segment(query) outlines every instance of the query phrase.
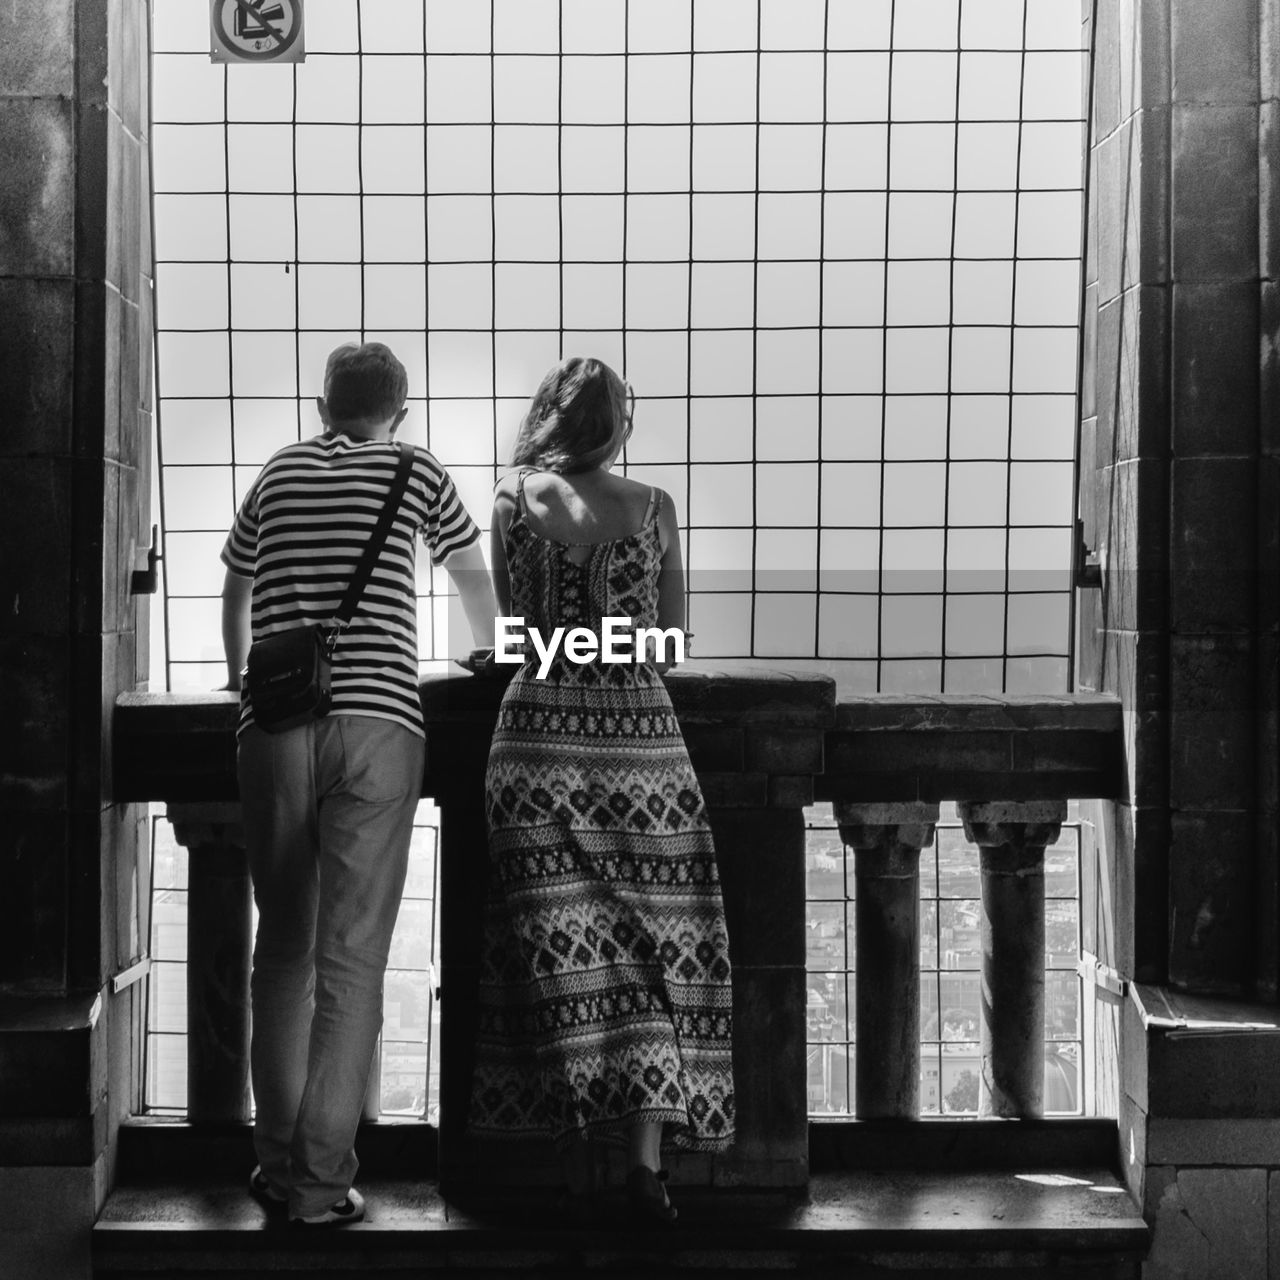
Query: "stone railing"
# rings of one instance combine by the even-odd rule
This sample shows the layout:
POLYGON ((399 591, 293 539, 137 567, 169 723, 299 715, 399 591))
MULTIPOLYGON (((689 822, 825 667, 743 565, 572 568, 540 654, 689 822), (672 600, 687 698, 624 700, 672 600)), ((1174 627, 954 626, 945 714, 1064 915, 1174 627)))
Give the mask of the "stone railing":
POLYGON ((918 1116, 920 1075, 919 854, 933 843, 941 800, 956 800, 967 838, 980 849, 982 985, 980 1115, 1007 1117, 1036 1117, 1042 1112, 1045 937, 1044 854, 1060 833, 1070 798, 1115 798, 1123 786, 1121 711, 1117 700, 1096 696, 989 697, 971 696, 904 697, 879 695, 840 700, 818 787, 820 797, 832 800, 842 839, 854 852, 856 887, 856 972, 876 974, 876 981, 856 984, 856 1115, 863 1119, 903 1119, 918 1116))
MULTIPOLYGON (((1122 774, 1120 704, 1094 696, 1052 698, 837 696, 835 682, 824 674, 689 664, 667 681, 710 811, 718 849, 733 960, 738 1142, 728 1155, 685 1157, 675 1165, 680 1179, 729 1185, 801 1186, 809 1176, 805 1065, 805 808, 816 799, 832 800, 842 835, 855 853, 858 916, 856 970, 877 980, 857 985, 857 1116, 867 1119, 909 1119, 919 1114, 918 853, 932 842, 940 800, 959 799, 966 830, 981 848, 984 988, 982 1110, 989 1115, 1030 1117, 1040 1114, 1044 944, 1043 855, 1065 816, 1066 799, 1118 796, 1122 774)), ((115 716, 115 795, 120 800, 165 800, 178 839, 189 847, 189 1117, 194 1122, 244 1120, 248 1106, 247 1041, 250 895, 235 801, 234 695, 134 695, 121 697, 115 716)), ((485 876, 483 770, 502 686, 460 674, 426 678, 421 690, 428 729, 424 790, 441 810, 441 1084, 439 1174, 455 1184, 494 1179, 496 1169, 528 1177, 528 1156, 469 1144, 464 1127, 474 1027, 480 908, 485 876)))

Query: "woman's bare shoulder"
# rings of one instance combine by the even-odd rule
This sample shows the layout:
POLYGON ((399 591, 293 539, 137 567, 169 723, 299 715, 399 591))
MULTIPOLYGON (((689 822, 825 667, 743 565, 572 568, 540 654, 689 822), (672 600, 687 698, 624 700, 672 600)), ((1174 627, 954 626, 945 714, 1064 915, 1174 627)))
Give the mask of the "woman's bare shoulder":
POLYGON ((617 485, 617 491, 632 495, 644 495, 646 499, 654 486, 630 477, 610 473, 610 480, 617 485))
POLYGON ((521 472, 520 470, 512 470, 502 475, 496 480, 493 490, 495 498, 501 497, 513 499, 518 491, 521 472))

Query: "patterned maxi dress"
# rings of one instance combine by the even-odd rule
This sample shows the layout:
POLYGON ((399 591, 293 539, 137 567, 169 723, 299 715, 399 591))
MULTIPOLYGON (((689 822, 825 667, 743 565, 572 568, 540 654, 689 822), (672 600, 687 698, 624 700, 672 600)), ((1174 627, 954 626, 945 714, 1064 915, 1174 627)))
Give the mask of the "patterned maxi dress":
MULTIPOLYGON (((584 1133, 600 1135, 643 1121, 666 1121, 668 1138, 686 1149, 718 1151, 732 1143, 734 1127, 729 951, 713 842, 705 806, 666 690, 654 666, 568 662, 562 649, 542 680, 531 657, 504 692, 486 777, 490 867, 481 962, 477 1054, 469 1127, 478 1136, 548 1136, 559 1146, 584 1133)), ((544 539, 527 523, 522 478, 506 544, 514 614, 548 638, 556 626, 599 628, 602 616, 629 616, 636 626, 656 626, 660 548, 656 503, 637 534, 592 546, 585 564, 574 563, 571 545, 544 539)))

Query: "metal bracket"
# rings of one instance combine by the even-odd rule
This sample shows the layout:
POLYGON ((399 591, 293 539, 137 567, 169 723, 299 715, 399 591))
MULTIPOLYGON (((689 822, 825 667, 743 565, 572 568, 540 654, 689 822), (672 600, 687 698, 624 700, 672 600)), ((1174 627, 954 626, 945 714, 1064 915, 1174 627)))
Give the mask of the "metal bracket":
POLYGON ((147 568, 139 570, 135 569, 132 574, 130 590, 132 595, 154 594, 158 588, 158 565, 162 558, 159 550, 158 533, 158 526, 152 525, 151 544, 146 552, 147 568))
POLYGON ((151 967, 151 958, 145 956, 112 977, 111 981, 113 994, 117 994, 149 974, 151 967))
POLYGON ((1084 521, 1079 517, 1076 521, 1076 534, 1074 558, 1074 587, 1082 589, 1099 589, 1103 586, 1100 556, 1086 544, 1084 534, 1084 521))
POLYGON ((1096 987, 1101 993, 1106 993, 1102 998, 1112 997, 1114 1002, 1118 1002, 1124 998, 1128 989, 1128 981, 1117 970, 1101 961, 1089 952, 1083 952, 1075 967, 1079 976, 1096 987))

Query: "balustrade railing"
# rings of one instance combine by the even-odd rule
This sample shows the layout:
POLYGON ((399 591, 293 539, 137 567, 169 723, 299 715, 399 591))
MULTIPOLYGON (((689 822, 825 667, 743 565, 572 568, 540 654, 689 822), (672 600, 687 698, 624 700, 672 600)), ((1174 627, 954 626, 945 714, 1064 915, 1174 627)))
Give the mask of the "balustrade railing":
MULTIPOLYGON (((1044 850, 1056 839, 1069 799, 1115 798, 1123 789, 1121 712, 1117 700, 1093 695, 1034 697, 865 695, 843 699, 827 675, 687 665, 667 680, 709 806, 719 852, 735 974, 735 1034, 740 1140, 727 1156, 686 1157, 677 1167, 685 1179, 752 1185, 799 1186, 807 1177, 804 890, 805 810, 816 799, 831 800, 842 838, 853 851, 856 881, 856 1117, 867 1120, 911 1120, 920 1114, 919 856, 933 842, 940 801, 955 800, 967 835, 980 848, 982 977, 980 1116, 1031 1118, 1041 1114, 1044 1028, 1044 850)), ((134 694, 122 696, 116 708, 115 798, 166 802, 178 838, 190 851, 188 1114, 192 1123, 247 1120, 250 893, 235 801, 233 695, 134 694)), ((440 1170, 456 1182, 492 1176, 495 1152, 468 1144, 463 1124, 473 1026, 478 914, 484 882, 483 768, 501 687, 462 674, 426 678, 421 687, 429 734, 424 789, 441 813, 441 1045, 440 1170)))

